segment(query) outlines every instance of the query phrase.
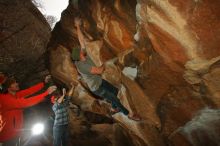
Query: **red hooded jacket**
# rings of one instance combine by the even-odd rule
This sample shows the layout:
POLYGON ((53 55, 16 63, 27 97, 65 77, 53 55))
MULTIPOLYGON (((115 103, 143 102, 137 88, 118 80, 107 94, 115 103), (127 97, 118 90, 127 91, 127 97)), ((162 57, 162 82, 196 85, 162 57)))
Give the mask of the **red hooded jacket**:
POLYGON ((6 123, 6 124, 3 129, 0 133, 0 142, 4 142, 13 138, 19 135, 20 135, 21 132, 23 127, 23 109, 34 105, 42 101, 43 101, 44 97, 48 95, 48 93, 46 90, 45 92, 38 95, 27 98, 24 98, 40 90, 44 85, 43 83, 40 83, 27 89, 23 90, 17 92, 16 95, 13 95, 9 93, 5 94, 0 94, 0 102, 3 119, 6 123))

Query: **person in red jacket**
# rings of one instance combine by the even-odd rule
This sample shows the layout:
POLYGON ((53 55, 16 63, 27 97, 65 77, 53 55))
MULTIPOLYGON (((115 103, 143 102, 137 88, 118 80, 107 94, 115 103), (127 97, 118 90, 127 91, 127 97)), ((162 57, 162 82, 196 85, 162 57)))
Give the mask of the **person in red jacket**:
MULTIPOLYGON (((44 83, 43 82, 35 85, 27 89, 21 90, 20 91, 19 85, 16 81, 16 80, 12 78, 8 78, 6 82, 5 83, 8 93, 4 94, 0 94, 0 102, 3 119, 4 122, 5 120, 5 124, 0 134, 0 142, 3 142, 3 146, 17 146, 18 141, 18 137, 19 137, 22 131, 23 125, 23 109, 31 106, 35 105, 44 100, 45 96, 46 96, 56 90, 56 86, 51 86, 44 92, 40 94, 26 98, 24 97, 27 97, 38 91, 44 87, 44 83)), ((49 81, 48 77, 45 77, 45 82, 49 81)))

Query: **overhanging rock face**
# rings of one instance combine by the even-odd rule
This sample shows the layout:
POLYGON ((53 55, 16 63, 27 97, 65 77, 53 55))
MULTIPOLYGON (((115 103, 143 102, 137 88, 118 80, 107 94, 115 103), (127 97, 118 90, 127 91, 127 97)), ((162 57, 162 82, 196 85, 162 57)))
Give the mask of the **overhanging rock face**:
MULTIPOLYGON (((53 76, 68 85, 71 81, 78 82, 77 72, 71 60, 70 55, 71 49, 79 44, 77 39, 76 32, 74 25, 74 19, 79 13, 83 20, 83 24, 87 38, 86 42, 88 55, 90 55, 94 61, 98 66, 105 63, 107 67, 103 77, 116 86, 120 88, 120 99, 125 106, 132 112, 136 112, 144 119, 140 122, 131 121, 126 117, 121 114, 115 114, 114 119, 130 132, 131 137, 138 140, 135 141, 136 145, 140 145, 161 146, 169 144, 180 145, 197 145, 201 143, 192 141, 188 136, 182 134, 178 129, 193 119, 193 118, 199 111, 208 106, 212 108, 219 107, 219 92, 220 90, 218 77, 219 73, 220 19, 220 9, 218 8, 220 1, 216 0, 210 2, 206 0, 201 1, 189 0, 185 1, 177 0, 140 0, 136 1, 114 0, 109 1, 95 0, 71 1, 68 7, 62 14, 61 21, 55 26, 49 46, 50 54, 50 69, 53 76), (137 68, 137 78, 131 79, 121 72, 125 67, 137 68), (115 57, 117 61, 112 61, 115 57)), ((75 97, 73 102, 79 105, 84 110, 107 115, 109 110, 109 105, 98 102, 88 91, 86 87, 79 84, 76 90, 75 97)), ((205 135, 205 131, 201 131, 201 135, 205 135)), ((210 120, 207 124, 213 124, 210 120)), ((196 141, 200 139, 193 138, 196 141)))

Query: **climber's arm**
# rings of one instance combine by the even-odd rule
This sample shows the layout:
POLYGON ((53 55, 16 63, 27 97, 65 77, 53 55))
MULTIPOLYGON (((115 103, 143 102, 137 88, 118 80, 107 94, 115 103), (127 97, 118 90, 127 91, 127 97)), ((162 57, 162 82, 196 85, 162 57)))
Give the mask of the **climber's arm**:
POLYGON ((80 18, 76 18, 75 21, 75 25, 77 30, 77 34, 78 38, 81 48, 82 49, 86 48, 85 42, 85 38, 83 32, 82 34, 81 26, 82 22, 80 18))

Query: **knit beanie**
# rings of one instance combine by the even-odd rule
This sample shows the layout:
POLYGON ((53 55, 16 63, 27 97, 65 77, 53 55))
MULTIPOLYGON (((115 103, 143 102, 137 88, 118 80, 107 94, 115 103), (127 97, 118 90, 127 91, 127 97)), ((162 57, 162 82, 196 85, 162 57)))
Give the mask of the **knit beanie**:
POLYGON ((72 59, 73 61, 77 61, 80 60, 80 48, 73 48, 72 51, 72 59))

